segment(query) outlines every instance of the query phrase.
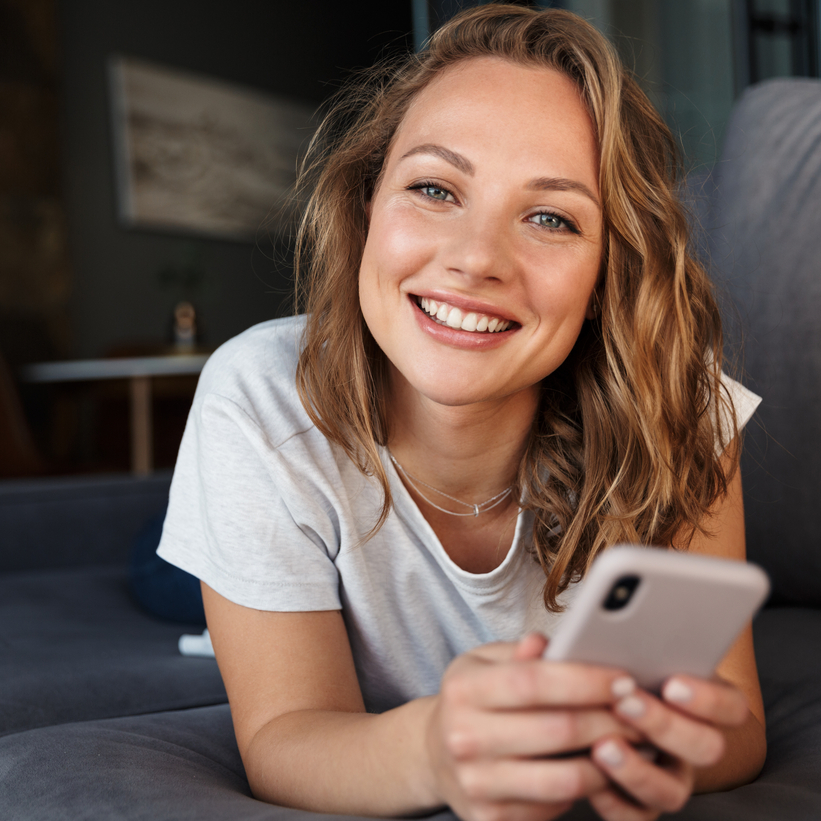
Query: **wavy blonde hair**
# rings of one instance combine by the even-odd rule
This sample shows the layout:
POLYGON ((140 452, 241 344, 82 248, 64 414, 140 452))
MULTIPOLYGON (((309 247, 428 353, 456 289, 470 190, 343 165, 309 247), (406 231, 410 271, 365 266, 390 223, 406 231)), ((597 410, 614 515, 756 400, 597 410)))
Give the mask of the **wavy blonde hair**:
POLYGON ((543 382, 540 403, 515 484, 524 507, 534 512, 533 553, 545 572, 544 602, 548 609, 558 610, 557 597, 571 582, 581 578, 598 552, 620 541, 685 548, 730 480, 718 455, 735 435, 731 400, 721 386, 722 338, 720 315, 706 273, 688 251, 688 225, 676 194, 677 158, 672 135, 606 39, 589 24, 569 12, 487 4, 460 14, 432 35, 427 51, 373 69, 337 96, 310 149, 300 179, 310 195, 297 238, 296 258, 298 305, 309 314, 296 378, 302 401, 316 426, 383 488, 385 505, 371 535, 382 525, 392 503, 389 481, 377 448, 389 441, 386 361, 365 324, 359 305, 357 279, 367 233, 366 211, 398 127, 415 96, 445 69, 467 59, 492 55, 518 64, 559 70, 575 83, 591 117, 600 152, 600 185, 604 223, 602 271, 596 295, 601 311, 583 329, 568 359, 543 382))

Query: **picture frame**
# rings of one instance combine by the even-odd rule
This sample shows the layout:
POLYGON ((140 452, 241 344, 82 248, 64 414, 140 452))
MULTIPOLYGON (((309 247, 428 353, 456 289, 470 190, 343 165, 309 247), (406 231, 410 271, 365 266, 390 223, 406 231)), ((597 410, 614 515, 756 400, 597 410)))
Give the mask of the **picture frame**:
POLYGON ((253 243, 261 231, 278 232, 292 223, 296 208, 289 199, 295 180, 298 157, 315 130, 314 105, 127 56, 114 56, 109 63, 117 205, 120 222, 129 227, 253 243))

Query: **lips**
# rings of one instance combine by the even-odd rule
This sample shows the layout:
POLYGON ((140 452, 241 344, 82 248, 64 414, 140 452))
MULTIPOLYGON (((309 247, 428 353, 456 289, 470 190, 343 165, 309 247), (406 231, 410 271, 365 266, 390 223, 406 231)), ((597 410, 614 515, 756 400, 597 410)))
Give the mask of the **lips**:
POLYGON ((427 297, 417 297, 416 302, 420 309, 426 313, 431 319, 439 324, 447 326, 455 330, 460 330, 472 333, 500 333, 510 329, 516 323, 493 315, 465 310, 442 301, 435 300, 427 297))

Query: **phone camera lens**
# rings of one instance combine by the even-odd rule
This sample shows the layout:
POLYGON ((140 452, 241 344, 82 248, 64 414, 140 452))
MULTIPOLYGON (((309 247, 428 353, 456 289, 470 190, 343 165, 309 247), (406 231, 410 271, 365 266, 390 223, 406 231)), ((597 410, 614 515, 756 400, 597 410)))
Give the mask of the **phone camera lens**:
POLYGON ((621 577, 615 582, 603 604, 604 609, 613 611, 623 609, 631 599, 640 582, 640 577, 633 575, 621 577))

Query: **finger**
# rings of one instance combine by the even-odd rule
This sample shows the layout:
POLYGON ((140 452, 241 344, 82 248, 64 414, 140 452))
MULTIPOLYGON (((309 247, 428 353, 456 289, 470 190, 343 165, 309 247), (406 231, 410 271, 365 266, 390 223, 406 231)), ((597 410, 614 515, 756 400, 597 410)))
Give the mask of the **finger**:
POLYGON ((716 763, 724 753, 725 743, 723 734, 716 728, 704 722, 685 715, 640 690, 618 702, 615 706, 615 712, 622 720, 636 728, 656 747, 695 766, 708 766, 716 763))
POLYGON ((603 789, 607 782, 606 776, 587 756, 574 758, 546 760, 521 760, 503 759, 492 761, 483 761, 460 767, 458 773, 459 786, 470 802, 515 802, 562 803, 581 799, 603 789))
POLYGON ((513 660, 518 661, 522 661, 541 658, 541 657, 549 641, 542 635, 537 633, 532 633, 527 635, 517 643, 513 656, 513 660))
POLYGON ((453 675, 448 674, 443 681, 441 693, 444 698, 458 704, 468 704, 487 709, 517 709, 550 706, 610 706, 619 698, 635 690, 635 682, 619 670, 589 665, 546 661, 538 659, 504 664, 489 664, 466 661, 452 668, 453 675))
POLYGON ((679 709, 699 718, 721 725, 736 726, 743 724, 749 713, 747 699, 739 689, 719 680, 708 681, 688 676, 678 675, 667 680, 662 688, 661 694, 664 701, 679 709))
POLYGON ((601 769, 643 809, 674 813, 682 808, 690 797, 693 786, 693 770, 691 766, 677 759, 668 759, 667 765, 661 766, 648 761, 622 740, 614 737, 598 743, 593 747, 592 758, 601 769))
POLYGON ((589 802, 598 815, 605 821, 653 821, 661 814, 658 810, 642 807, 627 799, 614 788, 608 788, 589 797, 589 802))
POLYGON ((486 662, 503 662, 512 661, 520 642, 494 642, 478 646, 460 658, 461 661, 469 662, 479 660, 486 662))
POLYGON ((447 729, 445 740, 448 751, 456 760, 463 761, 487 756, 500 757, 509 756, 528 757, 586 750, 604 736, 619 735, 636 744, 643 738, 639 732, 618 720, 609 709, 593 710, 557 710, 508 713, 486 713, 479 715, 472 711, 460 718, 458 724, 447 729))

